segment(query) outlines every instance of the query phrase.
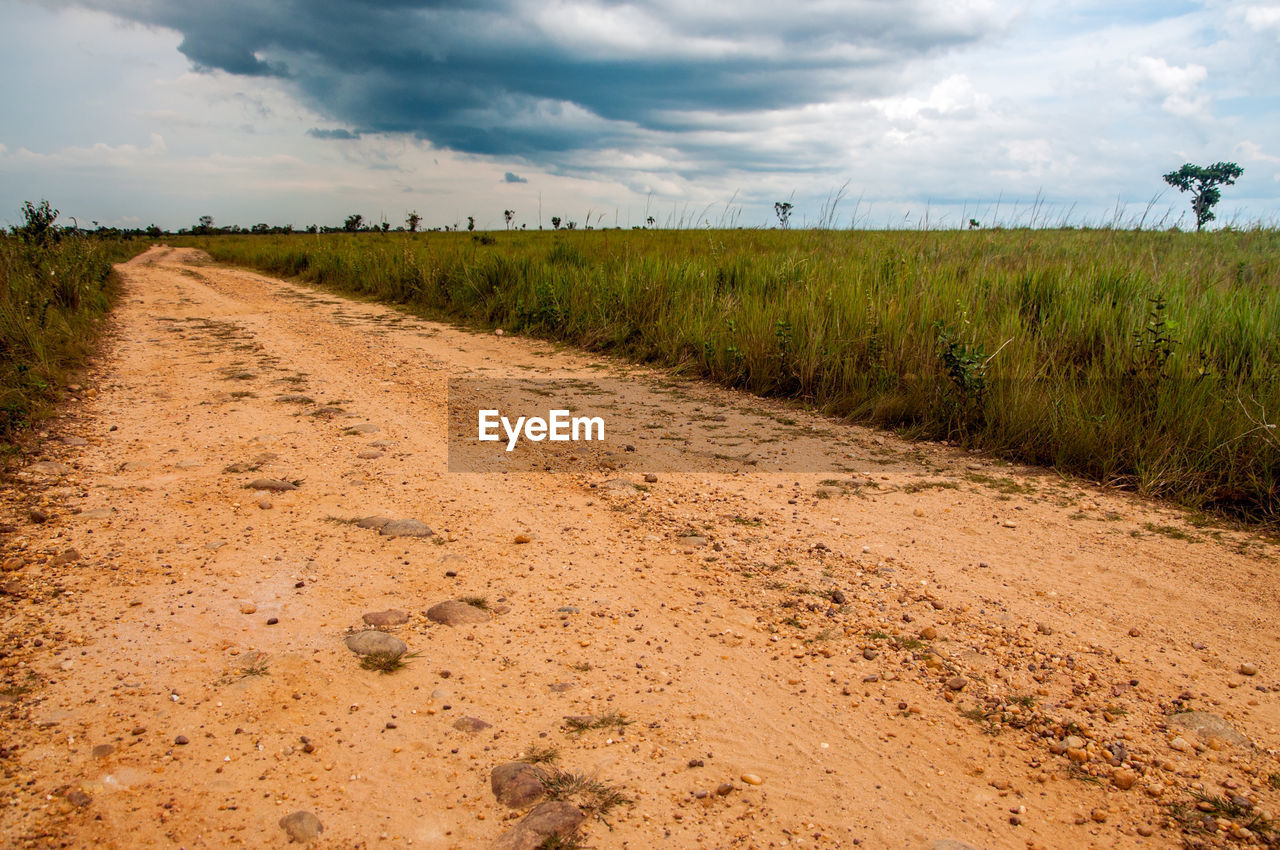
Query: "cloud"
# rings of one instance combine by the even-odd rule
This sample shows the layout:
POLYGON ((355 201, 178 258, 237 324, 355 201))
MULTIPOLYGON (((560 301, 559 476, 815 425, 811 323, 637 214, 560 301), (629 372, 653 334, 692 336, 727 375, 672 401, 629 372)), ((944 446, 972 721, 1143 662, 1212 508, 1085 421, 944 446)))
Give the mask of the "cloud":
POLYGON ((528 182, 527 178, 522 177, 508 170, 504 175, 504 182, 509 183, 523 184, 528 182))
POLYGON ((354 140, 360 138, 360 134, 343 128, 331 129, 313 128, 307 129, 307 135, 316 139, 329 140, 354 140))
MULTIPOLYGON (((182 36, 178 49, 200 70, 218 70, 243 77, 280 79, 317 113, 358 133, 405 133, 465 153, 522 157, 536 162, 568 164, 567 151, 634 145, 648 133, 712 127, 720 117, 754 115, 842 98, 887 96, 914 61, 991 39, 1003 31, 1012 17, 991 0, 961 0, 943 5, 921 0, 886 3, 875 0, 802 0, 784 5, 762 0, 708 0, 697 4, 660 0, 621 3, 610 0, 483 0, 463 6, 436 0, 394 0, 377 4, 332 0, 283 0, 268 4, 247 0, 195 4, 180 0, 81 0, 81 4, 133 21, 175 30, 182 36)), ((319 131, 316 138, 345 138, 340 131, 319 131)))

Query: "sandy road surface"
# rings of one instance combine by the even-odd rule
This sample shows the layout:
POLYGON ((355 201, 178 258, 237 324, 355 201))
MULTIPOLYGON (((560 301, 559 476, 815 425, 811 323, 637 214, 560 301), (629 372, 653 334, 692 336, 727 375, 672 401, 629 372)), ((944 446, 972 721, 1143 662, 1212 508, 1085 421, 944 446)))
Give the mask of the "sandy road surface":
MULTIPOLYGON (((281 816, 305 809, 324 824, 318 847, 486 847, 522 815, 493 799, 490 769, 540 748, 558 749, 558 767, 616 787, 634 801, 584 823, 584 840, 594 847, 932 847, 946 838, 983 848, 1173 846, 1182 840, 1169 806, 1197 788, 1259 810, 1277 810, 1280 674, 1274 548, 1246 533, 1193 528, 1173 510, 936 446, 917 446, 707 387, 664 385, 662 377, 518 338, 471 334, 253 274, 213 266, 195 252, 157 248, 121 268, 127 289, 105 357, 3 504, 3 792, 0 843, 9 846, 190 847, 285 846, 281 816), (445 380, 458 375, 581 377, 626 385, 625 417, 716 428, 755 419, 761 446, 837 452, 851 472, 658 472, 594 457, 558 474, 456 474, 445 469, 445 380), (409 621, 387 628, 420 654, 390 675, 364 669, 343 641, 365 612, 403 609, 409 621), (455 627, 431 621, 427 608, 461 596, 485 599, 489 620, 455 627), (1168 716, 1187 709, 1213 713, 1249 740, 1235 743, 1175 725, 1168 716), (424 521, 433 537, 388 537, 349 521, 375 515, 424 521), (257 492, 245 486, 258 477, 302 482, 291 492, 257 492), (627 722, 574 733, 566 716, 627 722), (468 732, 463 717, 490 724, 468 732)), ((1216 823, 1218 840, 1245 816, 1216 823)))

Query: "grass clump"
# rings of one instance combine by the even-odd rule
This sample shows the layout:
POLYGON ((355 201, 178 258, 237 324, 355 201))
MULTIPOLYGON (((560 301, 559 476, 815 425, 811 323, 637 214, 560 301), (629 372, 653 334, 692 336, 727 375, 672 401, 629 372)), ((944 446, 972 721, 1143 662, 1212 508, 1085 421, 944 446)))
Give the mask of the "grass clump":
POLYGON ((464 596, 459 598, 459 601, 483 611, 489 611, 490 607, 486 598, 482 596, 464 596))
POLYGON ((571 716, 566 718, 566 726, 570 735, 579 735, 589 731, 603 729, 615 729, 620 732, 624 730, 626 726, 631 725, 634 721, 630 720, 623 714, 611 710, 600 715, 594 716, 571 716))
POLYGON ((95 348, 102 318, 115 302, 119 287, 110 265, 145 250, 146 241, 98 237, 54 225, 58 213, 44 203, 24 206, 25 224, 14 227, 8 236, 0 232, 0 446, 10 444, 20 432, 41 417, 95 348))
POLYGON ((361 669, 374 671, 384 674, 389 674, 401 669, 406 666, 407 662, 419 656, 419 652, 400 653, 396 652, 374 652, 361 656, 361 669))

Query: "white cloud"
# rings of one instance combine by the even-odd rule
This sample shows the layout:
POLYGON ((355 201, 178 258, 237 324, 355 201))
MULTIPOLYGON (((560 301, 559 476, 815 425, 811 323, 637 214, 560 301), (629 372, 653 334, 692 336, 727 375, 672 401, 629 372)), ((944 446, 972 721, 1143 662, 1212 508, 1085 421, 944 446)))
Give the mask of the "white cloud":
POLYGON ((1158 97, 1162 97, 1161 105, 1164 110, 1174 115, 1185 117, 1200 115, 1207 111, 1210 101, 1209 97, 1199 90, 1208 77, 1208 69, 1203 65, 1191 63, 1183 66, 1172 65, 1161 57, 1141 56, 1133 60, 1132 65, 1136 78, 1136 89, 1141 93, 1153 93, 1158 97))

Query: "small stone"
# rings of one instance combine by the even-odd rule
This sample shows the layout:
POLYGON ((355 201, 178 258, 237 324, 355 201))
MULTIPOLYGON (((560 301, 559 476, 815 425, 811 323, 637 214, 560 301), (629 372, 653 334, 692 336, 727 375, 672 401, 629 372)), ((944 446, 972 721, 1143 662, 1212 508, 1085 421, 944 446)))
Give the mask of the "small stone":
POLYGON ((1180 752, 1187 752, 1193 749, 1192 745, 1184 738, 1179 735, 1169 742, 1169 746, 1173 749, 1180 752))
POLYGON ((1042 623, 1037 625, 1037 633, 1044 635, 1053 635, 1053 629, 1049 626, 1042 623))
POLYGON ((362 423, 357 425, 347 427, 345 430, 350 433, 359 434, 375 433, 381 430, 378 425, 370 423, 362 423))
POLYGON ((532 539, 528 534, 518 534, 513 539, 513 543, 519 545, 531 543, 532 539))
POLYGON ((1126 769, 1121 769, 1115 771, 1112 775, 1112 781, 1115 786, 1122 790, 1129 790, 1136 783, 1138 776, 1134 771, 1126 769))
POLYGON ((492 846, 492 850, 533 850, 546 846, 552 838, 567 839, 576 833, 586 816, 579 808, 565 801, 549 801, 540 803, 532 809, 510 830, 499 837, 492 846))
POLYGON ((1147 824, 1141 824, 1136 829, 1139 835, 1146 837, 1153 836, 1155 831, 1154 828, 1147 824))
POLYGON ((256 613, 257 609, 255 604, 251 602, 242 602, 239 607, 240 612, 247 615, 256 613))
POLYGON ((287 833, 291 842, 308 843, 315 841, 325 829, 318 818, 314 813, 307 811, 296 811, 280 819, 279 824, 287 833))
POLYGON ((143 735, 147 731, 145 727, 141 726, 136 726, 130 730, 130 734, 135 737, 143 735))
POLYGON ((652 473, 648 473, 644 475, 644 479, 645 483, 657 483, 659 479, 657 475, 652 473))
POLYGON ((71 471, 71 467, 65 464, 48 461, 40 461, 32 464, 28 469, 33 472, 48 475, 65 475, 71 471))
POLYGON ((467 716, 459 718, 452 724, 453 728, 464 732, 473 733, 478 732, 491 727, 493 725, 478 718, 467 716))
POLYGON ((260 478, 252 481, 247 485, 249 489, 277 492, 286 492, 299 489, 296 484, 278 479, 260 478))
POLYGON ((686 765, 690 768, 699 768, 704 766, 704 760, 696 758, 690 758, 686 765))
POLYGON ((726 796, 734 791, 736 787, 732 784, 727 782, 719 785, 716 790, 716 794, 720 796, 726 796))
POLYGON ((390 517, 376 516, 371 516, 357 520, 354 524, 359 528, 379 530, 392 521, 390 517))
POLYGON ((1258 673, 1258 669, 1257 665, 1251 662, 1244 662, 1238 667, 1238 671, 1241 675, 1248 676, 1254 676, 1258 673))
POLYGON ((362 617, 363 622, 368 625, 380 628, 395 626, 407 623, 409 619, 407 612, 397 609, 388 609, 383 611, 365 613, 362 617))
POLYGON ((113 754, 116 748, 111 744, 100 744, 95 746, 94 746, 91 752, 91 757, 97 759, 105 758, 113 754))
POLYGON ((741 781, 752 786, 758 786, 763 784, 763 779, 755 774, 749 773, 745 773, 740 776, 741 781))
POLYGON ((182 746, 189 744, 189 740, 187 736, 183 735, 177 735, 174 741, 175 745, 182 746))
POLYGON ((963 690, 968 683, 968 681, 965 677, 959 676, 954 676, 947 680, 946 686, 949 690, 957 692, 963 690))
POLYGON ((1171 715, 1168 719, 1169 723, 1195 732, 1205 738, 1212 740, 1216 739, 1235 746, 1250 746, 1250 740, 1220 717, 1209 712, 1193 711, 1171 715))
POLYGON ((1091 811, 1090 816, 1093 821, 1099 823, 1105 823, 1108 817, 1108 813, 1102 809, 1095 808, 1091 811))
POLYGON ((1140 637, 1142 634, 1141 630, 1135 627, 1130 629, 1128 633, 1130 637, 1140 637))
POLYGON ((451 626, 486 623, 491 619, 490 614, 478 607, 462 601, 454 600, 449 600, 436 604, 427 610, 427 617, 433 622, 451 626))
POLYGON ((259 500, 257 504, 260 509, 265 510, 271 510, 273 507, 273 503, 268 499, 263 499, 259 500))
POLYGON ((278 624, 279 621, 277 617, 271 617, 266 620, 266 624, 270 626, 278 624))
POLYGON ((348 636, 345 641, 347 647, 353 652, 359 655, 381 654, 395 656, 401 656, 409 649, 403 641, 392 635, 376 630, 366 630, 348 636))
POLYGON ((28 512, 28 516, 32 523, 42 524, 48 521, 50 516, 47 512, 39 508, 31 508, 28 512))
POLYGON ((522 762, 511 762, 494 767, 490 774, 491 789, 498 802, 512 809, 525 809, 542 800, 546 791, 544 783, 545 773, 533 765, 522 762))
POLYGON ((366 450, 357 453, 356 457, 359 459, 377 459, 383 457, 383 453, 376 450, 366 450))
POLYGON ((928 640, 934 640, 937 636, 937 629, 931 626, 927 626, 920 630, 919 635, 921 639, 928 640))
POLYGON ((431 537, 434 533, 431 528, 421 521, 414 519, 400 519, 391 521, 381 526, 379 533, 384 536, 395 537, 431 537))
POLYGON ((954 839, 938 839, 932 845, 932 850, 979 850, 969 843, 954 839))
POLYGON ((862 649, 862 655, 864 659, 869 660, 873 660, 877 657, 877 653, 875 649, 869 647, 862 649))
POLYGON ((1074 749, 1082 749, 1086 747, 1086 742, 1081 736, 1072 735, 1065 738, 1064 743, 1067 748, 1074 749))
POLYGON ((81 789, 76 788, 71 790, 66 793, 65 798, 68 802, 77 807, 82 808, 88 806, 92 801, 92 797, 81 789))

